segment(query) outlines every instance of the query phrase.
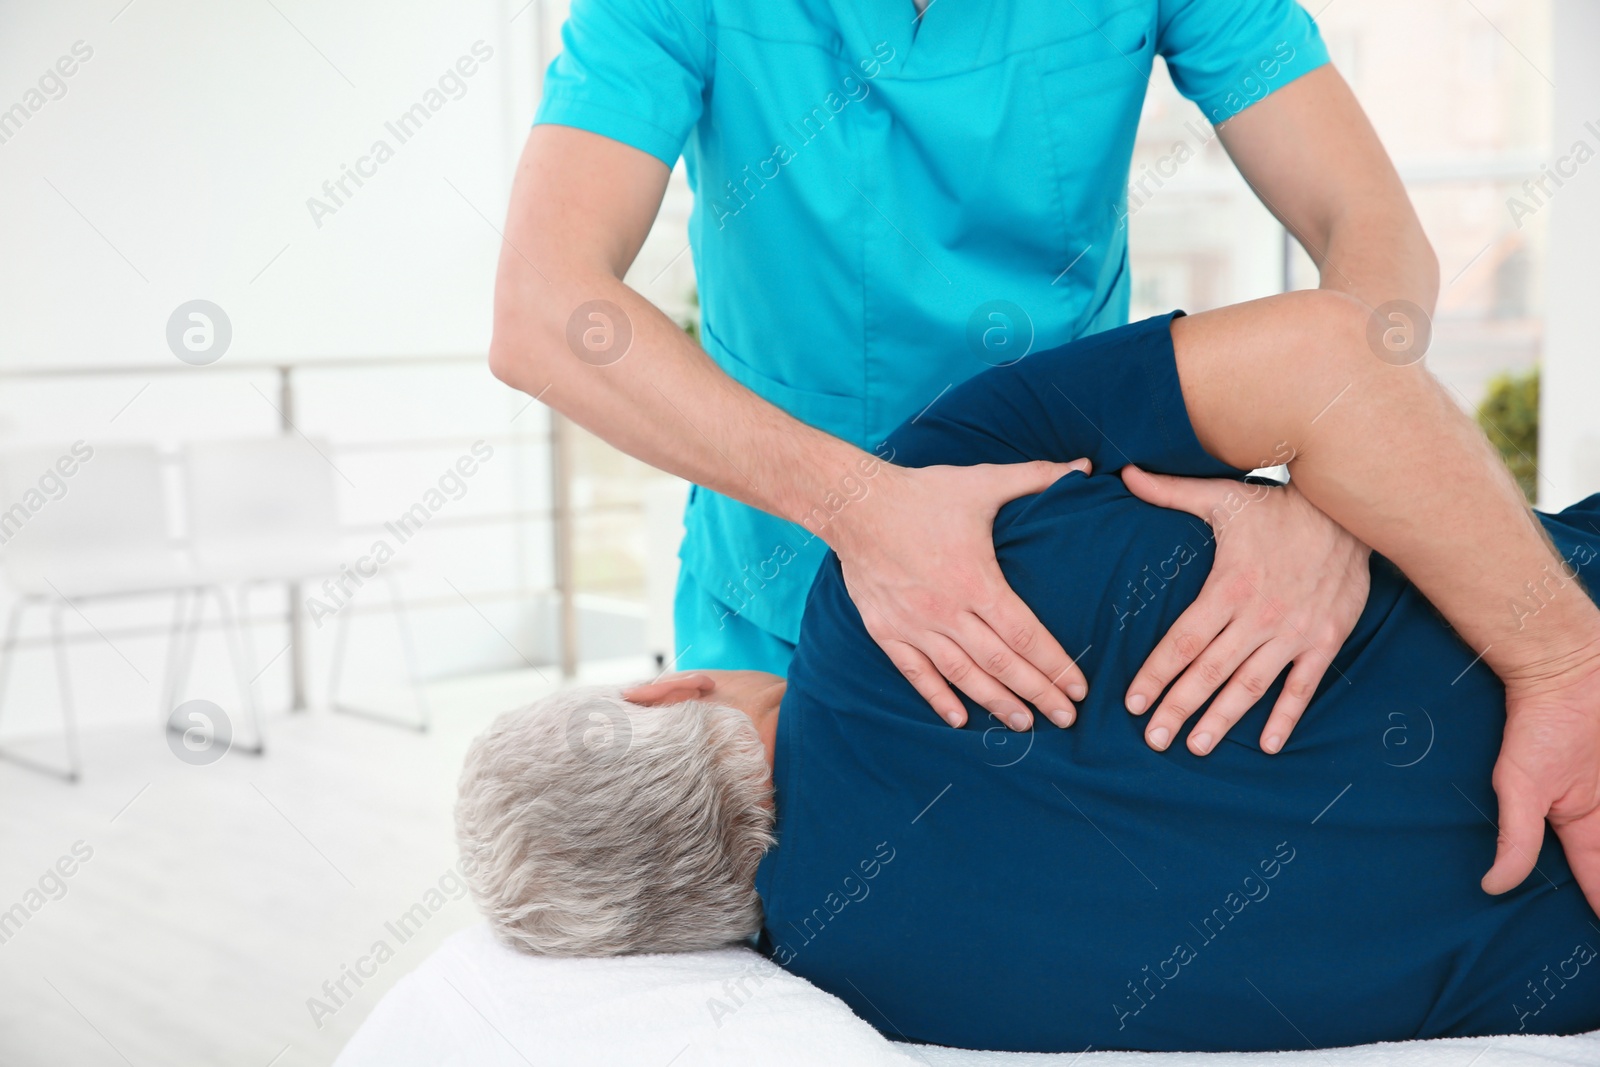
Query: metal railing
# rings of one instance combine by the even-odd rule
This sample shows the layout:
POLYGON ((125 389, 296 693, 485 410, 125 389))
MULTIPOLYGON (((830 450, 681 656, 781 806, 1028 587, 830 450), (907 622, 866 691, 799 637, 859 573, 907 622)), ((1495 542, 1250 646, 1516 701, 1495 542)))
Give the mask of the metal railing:
MULTIPOLYGON (((272 374, 276 380, 278 427, 280 434, 304 436, 296 424, 297 373, 341 369, 381 372, 435 365, 487 365, 486 356, 465 353, 398 357, 344 357, 219 362, 211 365, 154 364, 0 367, 0 381, 63 381, 118 378, 194 377, 223 374, 272 374)), ((539 589, 514 588, 499 597, 520 600, 539 595, 554 595, 558 614, 558 665, 564 680, 575 676, 578 656, 573 544, 575 518, 571 504, 572 427, 563 416, 549 410, 549 432, 543 437, 549 448, 550 503, 546 510, 519 509, 466 516, 440 516, 438 526, 453 527, 547 520, 551 525, 553 586, 539 589)), ((289 637, 288 661, 291 710, 307 708, 307 639, 300 583, 285 582, 286 604, 283 616, 240 620, 248 626, 279 620, 287 626, 289 637)), ((538 443, 541 435, 508 433, 467 437, 443 436, 343 442, 333 446, 339 451, 389 452, 443 444, 464 444, 478 440, 519 444, 538 443)), ((114 630, 118 636, 154 636, 167 632, 167 623, 153 623, 114 630)), ((372 523, 343 523, 340 534, 351 535, 379 528, 372 523)), ((413 600, 412 607, 441 606, 451 602, 440 598, 437 603, 413 600)))

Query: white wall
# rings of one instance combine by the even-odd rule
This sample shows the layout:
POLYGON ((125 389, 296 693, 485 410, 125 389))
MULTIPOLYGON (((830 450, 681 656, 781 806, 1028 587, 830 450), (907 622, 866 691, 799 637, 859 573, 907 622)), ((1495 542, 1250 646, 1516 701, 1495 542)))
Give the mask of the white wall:
POLYGON ((1589 0, 1556 0, 1554 14, 1555 101, 1551 141, 1554 155, 1566 157, 1578 140, 1587 143, 1590 158, 1550 198, 1547 331, 1542 380, 1539 499, 1544 508, 1559 508, 1600 490, 1600 341, 1595 328, 1595 299, 1600 287, 1600 70, 1593 53, 1600 36, 1600 6, 1589 0))
MULTIPOLYGON (((165 330, 176 306, 199 297, 220 305, 232 324, 232 344, 220 362, 197 372, 35 381, 0 378, 0 450, 81 439, 97 444, 150 440, 172 455, 198 441, 279 433, 276 378, 229 368, 264 361, 466 353, 474 363, 399 371, 314 370, 300 375, 296 426, 331 445, 352 559, 371 544, 372 526, 412 505, 474 437, 509 436, 463 499, 404 551, 406 596, 431 604, 417 619, 425 674, 516 667, 550 653, 554 634, 548 606, 514 593, 551 584, 549 525, 537 516, 517 526, 473 523, 484 513, 536 512, 549 502, 545 412, 492 380, 481 363, 490 336, 493 277, 509 185, 566 6, 561 0, 377 0, 328 6, 303 0, 83 0, 48 4, 0 1, 0 368, 175 367, 165 330), (404 141, 386 126, 418 102, 438 108, 404 141), (369 176, 331 197, 325 187, 366 158, 369 176), (373 149, 381 139, 393 156, 378 164, 373 149), (466 56, 473 74, 452 70, 466 56)), ((72 668, 85 723, 154 714, 165 636, 116 636, 167 619, 164 600, 82 605, 87 619, 73 618, 72 668)), ((694 282, 683 233, 689 203, 680 177, 630 279, 672 311, 681 308, 694 282)), ((35 649, 21 659, 1 724, 7 736, 53 729, 57 716, 48 660, 35 649)), ((353 649, 355 686, 394 676, 399 660, 384 617, 367 621, 353 649)), ((233 693, 218 638, 203 645, 194 695, 226 701, 233 693)), ((286 659, 261 678, 267 703, 284 702, 286 659)), ((268 622, 256 634, 263 661, 284 644, 284 627, 268 622)), ((325 670, 328 627, 312 631, 313 683, 325 670)), ((271 592, 259 600, 263 615, 283 605, 271 592)))
POLYGON ((234 321, 234 358, 477 350, 486 344, 497 236, 478 210, 499 226, 516 149, 533 107, 533 9, 511 24, 507 0, 326 5, 294 0, 254 3, 101 0, 94 2, 0 5, 0 108, 22 102, 39 77, 78 42, 93 55, 0 149, 0 195, 6 205, 6 254, 0 261, 0 352, 9 363, 169 361, 163 326, 175 305, 198 296, 218 302, 234 321), (383 124, 417 102, 477 40, 493 54, 413 139, 401 145, 383 124), (394 157, 319 228, 305 203, 382 137, 397 149, 394 157))

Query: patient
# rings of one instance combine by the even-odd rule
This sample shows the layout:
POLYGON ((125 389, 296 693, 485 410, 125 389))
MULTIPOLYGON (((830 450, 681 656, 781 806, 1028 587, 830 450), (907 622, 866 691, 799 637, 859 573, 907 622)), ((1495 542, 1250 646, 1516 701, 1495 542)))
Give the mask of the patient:
MULTIPOLYGON (((1546 714, 1514 657, 1564 654, 1559 626, 1580 630, 1592 608, 1578 579, 1600 551, 1600 496, 1541 520, 1556 552, 1519 533, 1503 488, 1480 472, 1395 497, 1379 451, 1401 465, 1415 448, 1460 449, 1463 472, 1484 459, 1415 369, 1383 365, 1365 348, 1365 319, 1327 294, 1293 294, 1230 310, 1136 323, 985 373, 954 389, 890 440, 898 465, 1092 459, 1094 468, 1002 509, 993 530, 1007 581, 1082 665, 1093 686, 1074 726, 1016 734, 985 723, 973 704, 965 729, 944 726, 865 632, 832 556, 815 580, 790 678, 733 670, 675 675, 628 690, 573 689, 502 717, 469 753, 456 820, 475 895, 503 940, 537 954, 594 955, 703 949, 752 937, 778 964, 832 992, 888 1036, 945 1045, 1008 1050, 1279 1050, 1451 1035, 1578 1032, 1600 1027, 1600 926, 1555 835, 1513 821, 1492 790, 1525 770, 1515 758, 1495 769, 1510 704, 1516 716, 1546 714), (1258 741, 1281 679, 1220 742, 1150 743, 1119 700, 1146 655, 1198 593, 1213 558, 1213 533, 1199 517, 1142 503, 1113 472, 1130 464, 1189 478, 1235 477, 1284 446, 1307 497, 1377 549, 1366 611, 1287 744, 1258 741), (1477 883, 1497 847, 1496 818, 1507 822, 1494 873, 1477 883), (1477 551, 1476 566, 1432 566, 1477 551)), ((1570 828, 1593 812, 1561 809, 1551 821, 1570 828)), ((1238 485, 1238 508, 1274 490, 1238 485)))

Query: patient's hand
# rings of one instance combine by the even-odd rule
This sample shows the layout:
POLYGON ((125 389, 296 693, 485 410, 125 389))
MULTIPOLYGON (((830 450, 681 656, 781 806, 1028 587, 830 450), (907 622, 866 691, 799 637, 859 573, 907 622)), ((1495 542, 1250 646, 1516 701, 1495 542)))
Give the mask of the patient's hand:
POLYGON ((1183 478, 1151 474, 1130 466, 1123 469, 1123 479, 1132 493, 1150 503, 1187 512, 1211 524, 1217 543, 1214 565, 1199 595, 1152 652, 1128 689, 1127 708, 1141 715, 1173 683, 1146 725, 1145 738, 1153 748, 1165 751, 1185 721, 1215 692, 1216 698, 1188 736, 1188 749, 1200 755, 1208 754, 1290 664, 1294 664, 1260 737, 1261 749, 1274 754, 1282 748, 1364 608, 1369 591, 1368 548, 1305 499, 1297 489, 1247 485, 1230 479, 1183 478))
POLYGON ((1497 853, 1493 865, 1481 882, 1486 892, 1498 894, 1518 886, 1536 869, 1547 817, 1562 844, 1568 862, 1591 907, 1600 913, 1600 667, 1588 666, 1567 671, 1564 678, 1533 682, 1507 681, 1507 720, 1501 752, 1492 777, 1499 804, 1497 853))

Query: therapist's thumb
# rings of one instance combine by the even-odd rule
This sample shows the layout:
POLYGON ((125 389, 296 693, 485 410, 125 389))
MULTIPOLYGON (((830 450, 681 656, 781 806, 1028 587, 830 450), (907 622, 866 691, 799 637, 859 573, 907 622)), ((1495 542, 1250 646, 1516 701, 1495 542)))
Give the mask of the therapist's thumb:
POLYGON ((1534 871, 1544 836, 1547 805, 1541 803, 1533 786, 1514 777, 1509 782, 1497 774, 1494 786, 1499 801, 1497 846, 1494 863, 1481 882, 1483 890, 1492 895, 1501 894, 1517 887, 1534 871))
POLYGON ((1179 477, 1150 473, 1130 464, 1122 468, 1121 474, 1126 487, 1139 499, 1157 506, 1186 512, 1209 521, 1229 487, 1238 488, 1238 483, 1206 478, 1179 477))
POLYGON ((1000 504, 1017 498, 1042 492, 1066 474, 1073 472, 1089 473, 1092 465, 1088 459, 1080 459, 1069 463, 1061 463, 1046 461, 984 465, 985 481, 996 491, 1000 504))

